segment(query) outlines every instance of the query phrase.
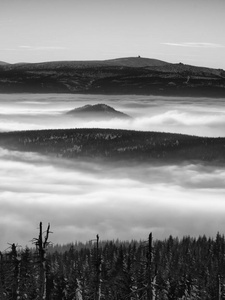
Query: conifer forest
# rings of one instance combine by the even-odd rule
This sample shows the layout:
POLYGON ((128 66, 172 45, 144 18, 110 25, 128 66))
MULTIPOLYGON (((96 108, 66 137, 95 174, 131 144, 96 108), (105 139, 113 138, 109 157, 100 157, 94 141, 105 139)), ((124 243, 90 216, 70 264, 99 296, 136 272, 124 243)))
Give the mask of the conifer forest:
POLYGON ((52 245, 50 241, 51 233, 49 224, 46 231, 42 229, 42 223, 40 223, 38 237, 32 240, 32 247, 23 249, 19 246, 13 243, 4 251, 0 252, 0 300, 17 300, 33 299, 42 300, 117 300, 121 299, 134 300, 189 300, 193 299, 214 300, 225 299, 225 237, 218 232, 215 238, 209 238, 205 236, 194 238, 187 236, 180 239, 170 236, 164 240, 155 240, 152 233, 143 241, 101 241, 98 234, 93 239, 85 244, 76 242, 66 245, 52 245))

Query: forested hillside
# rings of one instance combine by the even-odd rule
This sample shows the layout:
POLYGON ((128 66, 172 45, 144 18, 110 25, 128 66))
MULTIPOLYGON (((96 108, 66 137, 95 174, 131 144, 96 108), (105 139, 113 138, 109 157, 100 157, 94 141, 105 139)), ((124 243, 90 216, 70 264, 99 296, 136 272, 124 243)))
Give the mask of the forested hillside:
POLYGON ((100 158, 110 161, 114 160, 157 161, 171 162, 198 161, 217 162, 221 163, 225 161, 225 138, 209 138, 177 134, 154 132, 145 132, 124 130, 104 129, 64 129, 60 130, 51 130, 25 131, 4 133, 0 133, 0 146, 15 150, 26 151, 30 151, 67 158, 100 158))
POLYGON ((101 242, 98 235, 90 242, 85 245, 77 247, 74 243, 64 252, 58 252, 59 246, 48 251, 49 241, 49 226, 46 232, 33 241, 36 246, 36 251, 27 248, 22 250, 13 243, 5 252, 1 252, 0 266, 1 270, 0 291, 0 299, 44 299, 48 300, 101 299, 109 300, 126 299, 144 299, 174 300, 189 299, 214 300, 225 299, 225 237, 218 233, 215 239, 202 236, 196 238, 184 237, 180 240, 171 236, 162 241, 152 239, 152 234, 146 237, 146 241, 133 241, 129 242, 109 241, 101 242))
POLYGON ((176 64, 169 63, 153 59, 138 57, 129 57, 102 61, 61 61, 38 63, 7 64, 0 66, 0 93, 56 93, 121 94, 153 95, 176 96, 219 97, 224 97, 225 93, 225 72, 221 69, 213 69, 193 66, 180 63, 176 64))

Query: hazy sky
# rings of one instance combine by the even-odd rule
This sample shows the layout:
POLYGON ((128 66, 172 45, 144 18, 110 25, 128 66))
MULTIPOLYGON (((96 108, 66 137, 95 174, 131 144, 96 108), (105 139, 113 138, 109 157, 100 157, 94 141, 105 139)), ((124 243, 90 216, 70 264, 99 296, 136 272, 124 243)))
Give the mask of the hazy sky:
POLYGON ((99 0, 0 0, 0 34, 1 38, 0 51, 0 60, 12 63, 19 62, 36 62, 54 60, 84 60, 107 59, 130 56, 139 56, 159 59, 171 62, 181 62, 189 64, 206 66, 225 69, 225 37, 224 33, 225 23, 225 0, 219 0, 99 0))

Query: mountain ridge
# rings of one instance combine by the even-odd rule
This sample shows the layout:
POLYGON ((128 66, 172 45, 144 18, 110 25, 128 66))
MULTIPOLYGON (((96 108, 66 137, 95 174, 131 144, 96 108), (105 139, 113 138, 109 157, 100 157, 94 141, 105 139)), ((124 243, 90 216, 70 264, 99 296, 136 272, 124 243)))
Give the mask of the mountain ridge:
POLYGON ((187 65, 180 63, 174 64, 154 59, 138 57, 126 57, 122 58, 108 60, 84 61, 57 61, 37 63, 24 63, 4 65, 0 65, 0 93, 64 93, 97 94, 129 94, 175 96, 218 97, 225 97, 225 71, 221 69, 216 69, 187 65))
POLYGON ((45 67, 50 68, 54 67, 58 68, 65 67, 78 67, 105 66, 118 66, 123 67, 121 66, 132 67, 138 67, 136 68, 142 67, 161 66, 165 65, 170 64, 170 63, 160 60, 151 58, 137 57, 122 57, 120 58, 109 59, 103 60, 67 60, 53 61, 49 61, 30 63, 28 62, 24 63, 20 62, 20 63, 11 64, 5 63, 6 65, 10 65, 12 69, 13 68, 26 68, 35 67, 40 68, 45 67))

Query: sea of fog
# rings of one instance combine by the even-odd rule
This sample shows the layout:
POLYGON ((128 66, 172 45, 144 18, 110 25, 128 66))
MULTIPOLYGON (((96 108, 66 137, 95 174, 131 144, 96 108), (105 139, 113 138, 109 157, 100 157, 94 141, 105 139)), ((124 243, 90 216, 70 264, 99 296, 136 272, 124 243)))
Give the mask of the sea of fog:
MULTIPOLYGON (((30 245, 29 241, 38 235, 38 225, 41 220, 46 226, 49 221, 53 232, 50 239, 54 243, 66 243, 78 240, 85 241, 93 239, 98 232, 100 239, 146 239, 151 230, 155 238, 165 238, 171 234, 177 236, 190 235, 194 236, 203 235, 214 236, 218 232, 225 233, 225 167, 204 165, 200 164, 156 166, 148 164, 133 164, 115 165, 86 162, 75 160, 74 161, 52 158, 33 153, 22 153, 0 148, 0 250, 7 248, 9 243, 16 243, 24 245, 30 245)), ((225 99, 193 98, 178 98, 142 96, 67 95, 63 94, 15 94, 11 95, 0 95, 0 131, 25 130, 51 128, 71 128, 86 127, 119 128, 154 131, 176 132, 204 136, 225 136, 225 99), (88 104, 96 104, 103 103, 132 116, 133 120, 94 121, 80 120, 64 114, 70 110, 88 104)))
POLYGON ((6 95, 0 94, 0 131, 24 130, 54 128, 76 128, 80 127, 91 128, 118 128, 139 130, 173 132, 204 136, 225 136, 225 99, 195 98, 181 98, 146 96, 129 96, 81 95, 59 94, 14 94, 6 95), (133 120, 120 120, 116 119, 111 121, 80 120, 72 116, 65 115, 69 110, 89 104, 96 104, 103 103, 108 105, 131 116, 133 120))

